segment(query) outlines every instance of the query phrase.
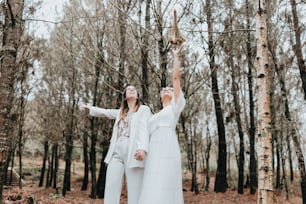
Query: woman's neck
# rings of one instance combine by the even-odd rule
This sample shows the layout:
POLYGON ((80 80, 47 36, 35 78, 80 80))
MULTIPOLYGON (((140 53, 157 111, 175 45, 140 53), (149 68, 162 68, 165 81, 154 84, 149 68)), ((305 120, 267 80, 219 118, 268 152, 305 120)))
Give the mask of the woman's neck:
POLYGON ((128 101, 127 99, 128 109, 129 107, 129 112, 134 112, 136 105, 136 99, 129 99, 128 101))
POLYGON ((171 104, 171 100, 163 100, 162 102, 163 108, 171 104))

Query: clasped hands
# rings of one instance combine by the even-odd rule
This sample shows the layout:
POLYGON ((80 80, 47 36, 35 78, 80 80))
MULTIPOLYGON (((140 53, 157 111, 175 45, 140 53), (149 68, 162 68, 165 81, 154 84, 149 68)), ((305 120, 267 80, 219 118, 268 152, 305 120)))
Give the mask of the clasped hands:
POLYGON ((143 150, 139 150, 141 149, 137 150, 136 151, 134 155, 134 157, 136 160, 143 161, 145 157, 145 151, 143 150))

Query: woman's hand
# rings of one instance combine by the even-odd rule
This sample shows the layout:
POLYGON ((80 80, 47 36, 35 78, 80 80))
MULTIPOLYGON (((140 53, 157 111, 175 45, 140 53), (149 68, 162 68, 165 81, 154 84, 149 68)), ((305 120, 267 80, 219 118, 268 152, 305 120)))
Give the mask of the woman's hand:
POLYGON ((88 111, 90 110, 90 105, 89 104, 85 104, 81 102, 78 104, 80 112, 81 111, 85 111, 83 110, 88 111))
POLYGON ((139 150, 141 149, 135 151, 137 152, 134 154, 134 157, 136 160, 143 161, 145 157, 145 151, 143 150, 139 150))
POLYGON ((184 45, 185 44, 181 44, 177 49, 176 45, 174 48, 170 48, 171 54, 172 52, 173 57, 179 57, 179 55, 184 45))

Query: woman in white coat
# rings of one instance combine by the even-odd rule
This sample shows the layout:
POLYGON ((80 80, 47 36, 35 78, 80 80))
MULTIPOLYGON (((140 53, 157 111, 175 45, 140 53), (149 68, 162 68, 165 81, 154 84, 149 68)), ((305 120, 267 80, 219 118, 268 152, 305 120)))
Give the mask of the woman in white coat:
POLYGON ((162 89, 160 94, 163 106, 162 110, 150 118, 148 124, 148 129, 150 133, 150 138, 149 147, 147 155, 142 190, 138 204, 183 204, 182 180, 181 169, 181 155, 178 140, 175 129, 181 112, 186 104, 180 84, 180 69, 179 54, 183 46, 180 46, 177 50, 171 49, 174 60, 173 65, 173 88, 167 87, 162 89))
POLYGON ((120 109, 106 109, 85 105, 82 108, 89 110, 89 115, 97 117, 105 117, 115 120, 109 149, 104 161, 108 164, 106 175, 106 182, 104 198, 104 204, 119 204, 122 188, 123 176, 125 175, 127 183, 128 195, 128 204, 137 204, 139 197, 142 184, 144 168, 144 160, 148 147, 148 140, 149 138, 147 128, 147 121, 151 114, 149 107, 140 104, 139 94, 134 86, 127 86, 124 91, 120 109))

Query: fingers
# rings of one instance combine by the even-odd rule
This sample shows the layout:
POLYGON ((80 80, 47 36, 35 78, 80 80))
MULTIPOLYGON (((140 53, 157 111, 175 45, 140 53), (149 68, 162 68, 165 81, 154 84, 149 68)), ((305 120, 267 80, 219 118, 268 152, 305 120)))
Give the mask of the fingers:
POLYGON ((134 157, 136 160, 143 161, 145 157, 145 152, 142 150, 137 150, 135 154, 134 153, 134 157))
POLYGON ((182 43, 182 45, 181 43, 179 47, 174 46, 176 47, 172 48, 171 46, 170 50, 173 56, 176 55, 178 55, 181 51, 184 46, 184 43, 182 43))
POLYGON ((91 106, 89 104, 85 104, 81 102, 78 103, 79 109, 81 111, 89 111, 91 106))

